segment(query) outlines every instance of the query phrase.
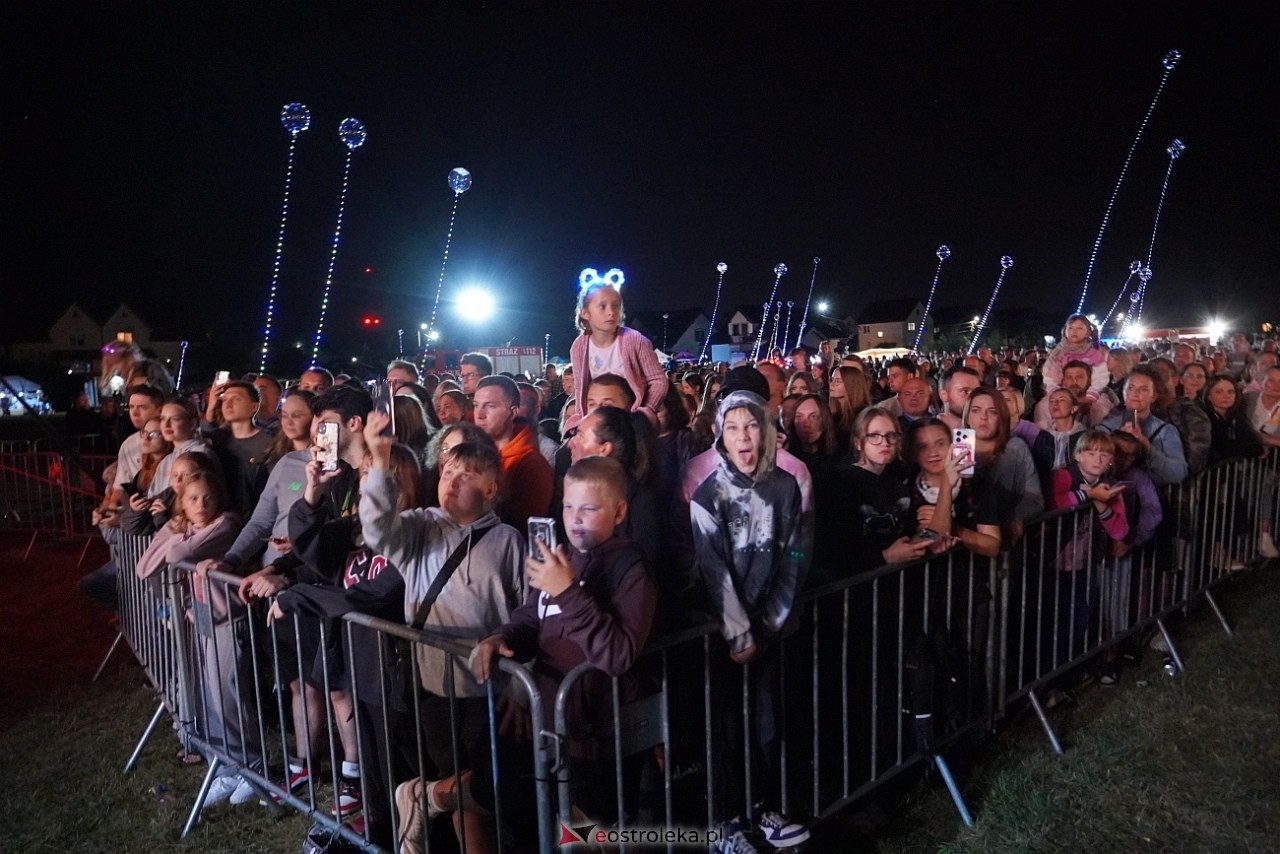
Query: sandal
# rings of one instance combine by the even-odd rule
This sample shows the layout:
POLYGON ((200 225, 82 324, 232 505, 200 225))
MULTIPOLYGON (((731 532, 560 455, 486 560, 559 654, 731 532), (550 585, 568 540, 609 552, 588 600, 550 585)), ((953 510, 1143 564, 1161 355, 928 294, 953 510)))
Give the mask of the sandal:
POLYGON ((190 752, 184 749, 181 749, 176 753, 175 758, 180 765, 187 766, 193 766, 203 764, 205 760, 201 754, 194 752, 190 752))
POLYGON ((1071 694, 1066 691, 1054 688, 1047 693, 1043 708, 1047 711, 1059 706, 1074 705, 1075 701, 1071 694))

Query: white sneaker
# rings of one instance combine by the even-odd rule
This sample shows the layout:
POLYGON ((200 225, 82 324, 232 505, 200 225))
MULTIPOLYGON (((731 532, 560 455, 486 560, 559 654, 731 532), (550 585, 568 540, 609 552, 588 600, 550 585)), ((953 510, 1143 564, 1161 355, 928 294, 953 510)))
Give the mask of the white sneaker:
MULTIPOLYGON (((398 824, 397 841, 397 854, 421 854, 424 850, 422 842, 424 836, 425 824, 421 808, 422 778, 414 778, 397 786, 395 793, 395 800, 398 824)), ((430 799, 428 803, 430 809, 430 799)))
POLYGON ((207 808, 218 805, 228 800, 242 783, 242 778, 237 774, 216 777, 212 782, 205 799, 203 807, 207 808))
POLYGON ((231 795, 229 801, 232 805, 241 805, 248 802, 259 795, 258 793, 247 780, 241 777, 239 783, 231 795))
POLYGON ((775 848, 789 848, 800 844, 810 839, 810 833, 804 826, 788 819, 776 812, 763 812, 758 821, 758 827, 767 842, 775 848))
POLYGON ((718 841, 713 849, 714 854, 758 854, 758 849, 747 840, 743 832, 739 831, 724 840, 718 841))
POLYGON ((1257 550, 1260 556, 1269 559, 1273 559, 1280 558, 1280 549, 1277 548, 1271 533, 1267 532, 1259 533, 1257 541, 1257 550))

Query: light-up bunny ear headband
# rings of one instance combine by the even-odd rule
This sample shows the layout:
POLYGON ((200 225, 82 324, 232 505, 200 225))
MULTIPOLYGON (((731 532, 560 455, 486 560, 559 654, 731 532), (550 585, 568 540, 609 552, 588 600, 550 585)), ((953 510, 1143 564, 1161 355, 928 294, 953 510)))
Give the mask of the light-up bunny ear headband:
POLYGON ((612 268, 602 277, 595 268, 586 268, 579 274, 579 286, 582 291, 594 286, 603 285, 612 287, 616 290, 620 291, 625 279, 623 271, 617 268, 612 268))

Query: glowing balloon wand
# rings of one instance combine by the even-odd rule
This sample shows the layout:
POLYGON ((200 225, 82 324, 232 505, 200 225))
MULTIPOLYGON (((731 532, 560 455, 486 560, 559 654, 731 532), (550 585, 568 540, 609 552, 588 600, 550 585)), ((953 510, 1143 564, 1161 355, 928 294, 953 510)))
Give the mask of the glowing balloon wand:
POLYGON ((348 118, 340 123, 338 131, 340 139, 346 147, 347 151, 342 179, 340 197, 335 228, 331 243, 331 251, 323 293, 318 324, 314 337, 310 368, 317 365, 329 298, 334 276, 347 195, 352 157, 355 150, 364 144, 367 136, 365 127, 358 119, 348 118))
POLYGON ((1076 313, 1083 314, 1091 276, 1109 219, 1115 202, 1135 151, 1147 126, 1169 77, 1171 73, 1183 57, 1178 50, 1170 50, 1161 58, 1164 70, 1155 93, 1126 157, 1105 211, 1090 257, 1076 313))
POLYGON ((704 339, 703 346, 699 356, 699 363, 705 360, 708 348, 710 345, 712 334, 714 333, 719 301, 720 300, 724 276, 728 269, 728 265, 723 260, 716 265, 718 275, 718 279, 715 298, 708 331, 704 339))
POLYGON ((984 330, 1008 269, 1014 265, 1011 256, 1002 256, 1000 260, 1001 270, 985 310, 976 327, 966 354, 971 356, 975 351, 979 340, 984 330))
MULTIPOLYGON (((1180 139, 1174 139, 1166 149, 1169 159, 1161 190, 1153 224, 1146 267, 1149 271, 1154 255, 1154 249, 1163 206, 1165 201, 1174 164, 1182 155, 1186 147, 1180 139)), ((1139 291, 1138 310, 1137 322, 1141 322, 1142 311, 1145 304, 1145 295, 1148 282, 1144 280, 1139 291)))
MULTIPOLYGON (((1143 266, 1141 260, 1133 260, 1129 268, 1130 272, 1121 290, 1116 297, 1106 315, 1102 317, 1098 325, 1100 338, 1107 323, 1111 321, 1121 300, 1124 296, 1134 276, 1140 272, 1143 266)), ((1127 313, 1124 318, 1115 318, 1118 320, 1123 320, 1129 318, 1127 313)))
POLYGON ((752 361, 758 361, 760 349, 763 343, 765 328, 768 321, 770 305, 774 302, 781 278, 786 274, 787 270, 785 263, 779 262, 773 269, 775 276, 775 281, 768 300, 764 304, 764 310, 753 354, 752 361))
POLYGON ((938 247, 936 251, 938 262, 932 284, 912 348, 913 351, 918 353, 924 330, 929 323, 931 308, 939 281, 941 268, 944 261, 948 259, 951 253, 949 247, 945 244, 938 247))
POLYGON ((472 186, 472 175, 466 168, 456 167, 448 175, 448 185, 454 193, 443 256, 433 305, 428 327, 428 338, 435 329, 439 305, 448 261, 452 237, 456 220, 459 198, 472 186))
POLYGON ((280 118, 281 124, 291 136, 287 158, 285 184, 273 264, 260 358, 259 373, 265 373, 267 361, 287 224, 296 144, 299 134, 309 128, 311 118, 309 109, 301 103, 290 103, 283 107, 280 118))
POLYGON ((798 329, 796 338, 796 342, 793 349, 798 348, 805 329, 812 297, 816 280, 816 274, 818 266, 821 260, 817 255, 813 259, 813 270, 803 312, 799 319, 798 329))

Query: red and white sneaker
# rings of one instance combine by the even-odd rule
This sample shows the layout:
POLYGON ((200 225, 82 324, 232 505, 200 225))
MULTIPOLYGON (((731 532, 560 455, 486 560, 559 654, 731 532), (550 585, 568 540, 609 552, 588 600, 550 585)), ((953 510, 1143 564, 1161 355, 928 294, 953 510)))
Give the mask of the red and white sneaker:
POLYGON ((362 807, 362 797, 360 785, 360 780, 346 777, 341 777, 338 784, 337 792, 331 812, 340 818, 351 816, 359 812, 362 807))
MULTIPOLYGON (((290 793, 294 793, 300 789, 306 787, 310 781, 310 773, 308 768, 289 763, 288 768, 289 773, 287 786, 290 793)), ((276 803, 280 803, 282 799, 279 795, 272 793, 271 797, 276 803)), ((262 805, 266 805, 266 801, 261 801, 262 805)))

